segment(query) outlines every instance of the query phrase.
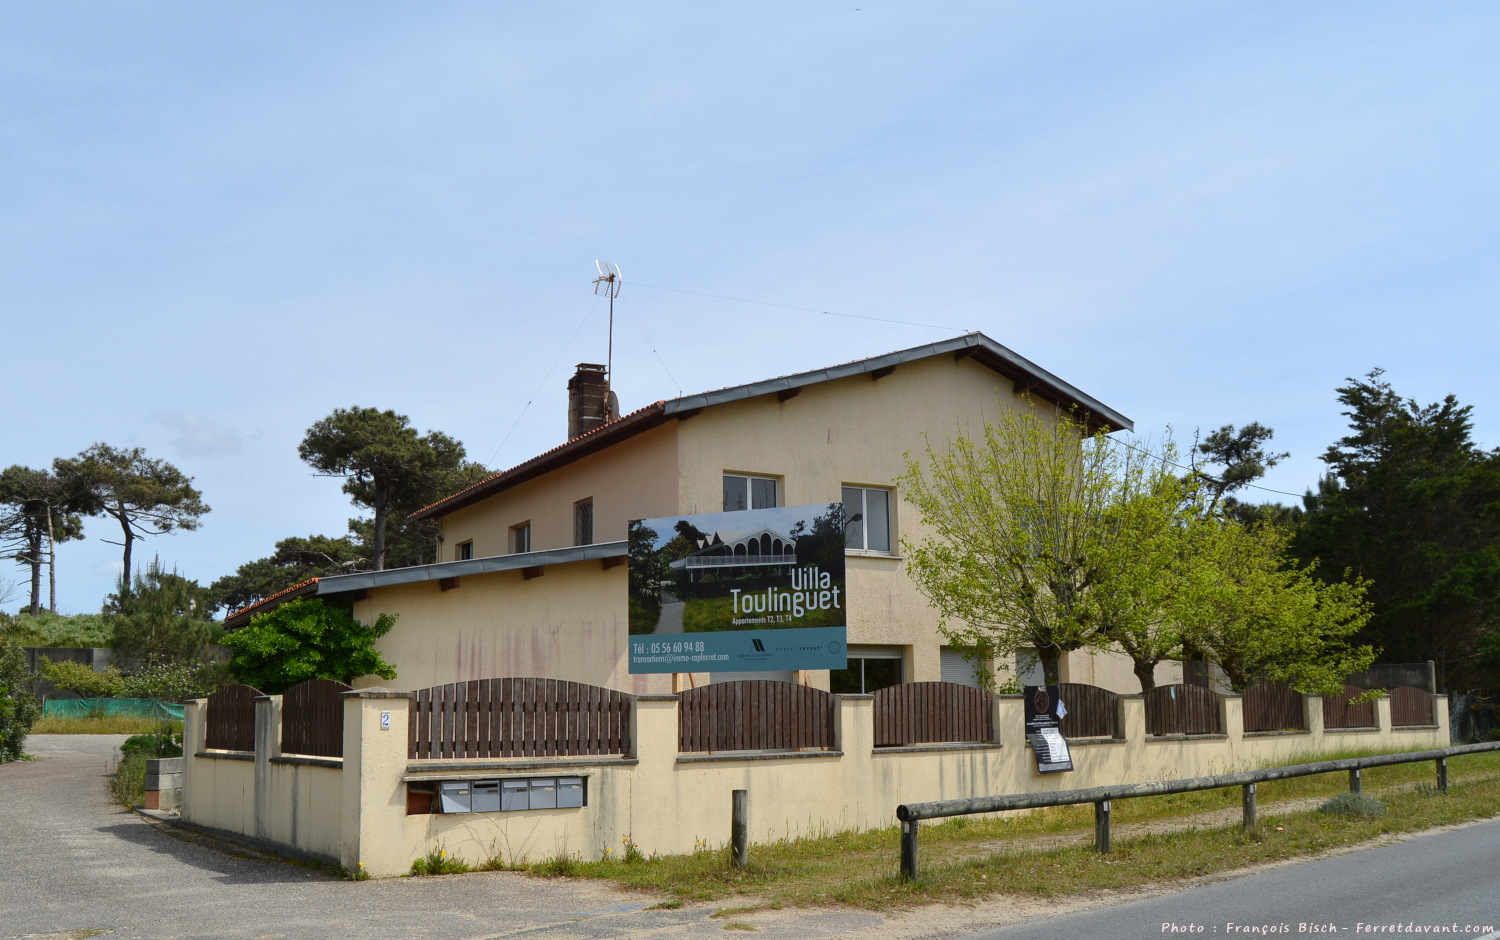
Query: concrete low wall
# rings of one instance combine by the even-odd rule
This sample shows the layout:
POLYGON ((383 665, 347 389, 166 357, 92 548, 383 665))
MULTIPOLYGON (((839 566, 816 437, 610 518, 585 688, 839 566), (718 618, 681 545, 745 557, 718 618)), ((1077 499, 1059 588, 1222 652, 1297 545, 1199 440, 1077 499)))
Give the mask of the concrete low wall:
MULTIPOLYGON (((836 744, 830 751, 709 755, 678 753, 676 695, 636 696, 632 713, 633 755, 611 758, 414 761, 407 760, 408 693, 374 689, 345 693, 345 758, 342 762, 290 763, 266 748, 241 760, 190 748, 183 816, 195 823, 250 835, 316 854, 335 855, 349 871, 361 866, 374 877, 405 874, 415 859, 437 849, 476 865, 498 855, 508 861, 537 861, 561 855, 589 859, 622 852, 627 841, 647 855, 685 853, 729 841, 731 791, 749 791, 751 838, 758 841, 892 825, 897 804, 1186 777, 1309 760, 1352 749, 1415 750, 1446 746, 1446 701, 1435 697, 1436 726, 1392 730, 1388 699, 1377 701, 1377 729, 1324 730, 1320 697, 1305 698, 1308 732, 1244 734, 1240 699, 1221 698, 1224 735, 1148 738, 1142 698, 1121 698, 1122 739, 1073 742, 1074 772, 1040 776, 1023 736, 1023 703, 1018 695, 993 698, 997 741, 986 744, 875 749, 873 700, 868 696, 838 696, 836 744), (407 814, 407 787, 444 781, 576 775, 586 780, 587 805, 580 808, 456 814, 407 814)), ((201 746, 203 706, 188 708, 188 735, 201 746)), ((268 736, 274 707, 267 705, 263 735, 268 736)))

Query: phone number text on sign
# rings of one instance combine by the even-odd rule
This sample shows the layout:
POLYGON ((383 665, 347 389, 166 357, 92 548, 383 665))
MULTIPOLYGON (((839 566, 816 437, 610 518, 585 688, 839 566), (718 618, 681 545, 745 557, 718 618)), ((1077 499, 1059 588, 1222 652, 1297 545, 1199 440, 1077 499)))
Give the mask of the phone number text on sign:
POLYGON ((682 641, 664 642, 636 643, 632 644, 635 654, 695 653, 702 653, 706 647, 703 641, 682 641))

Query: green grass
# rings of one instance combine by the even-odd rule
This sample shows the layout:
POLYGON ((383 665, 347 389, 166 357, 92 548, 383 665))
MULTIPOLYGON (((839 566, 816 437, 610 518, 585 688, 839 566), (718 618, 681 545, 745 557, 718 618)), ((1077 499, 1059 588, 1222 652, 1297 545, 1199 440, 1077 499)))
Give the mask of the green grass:
MULTIPOLYGON (((101 716, 75 719, 55 717, 43 717, 38 719, 32 729, 31 734, 138 734, 159 733, 164 723, 157 719, 122 716, 101 716)), ((175 734, 183 731, 182 721, 168 723, 175 734)))
POLYGON ((1384 815, 1367 818, 1320 813, 1303 801, 1323 802, 1347 790, 1347 775, 1339 772, 1258 785, 1258 827, 1248 832, 1239 827, 1240 788, 1114 801, 1114 852, 1102 856, 1092 851, 1093 807, 1060 807, 1028 813, 991 814, 922 825, 920 833, 920 881, 907 883, 898 879, 899 832, 896 828, 752 845, 748 870, 734 869, 727 849, 701 848, 691 855, 591 862, 569 860, 563 871, 554 861, 530 867, 533 872, 612 880, 623 886, 664 893, 678 900, 732 900, 722 915, 770 907, 838 904, 874 909, 970 900, 995 895, 1054 897, 1129 888, 1201 876, 1318 853, 1371 840, 1500 814, 1500 752, 1450 758, 1448 794, 1437 794, 1431 762, 1364 770, 1362 787, 1388 805, 1384 815), (1233 810, 1228 823, 1132 835, 1122 829, 1132 823, 1192 822, 1192 817, 1217 810, 1233 810), (1080 844, 1056 845, 1059 836, 1080 844))

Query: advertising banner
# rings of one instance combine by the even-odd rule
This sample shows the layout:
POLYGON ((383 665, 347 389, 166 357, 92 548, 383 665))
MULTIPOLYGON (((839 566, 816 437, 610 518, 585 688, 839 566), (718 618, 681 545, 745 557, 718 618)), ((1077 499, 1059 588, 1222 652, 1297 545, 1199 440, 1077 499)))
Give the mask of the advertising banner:
POLYGON ((1066 714, 1066 708, 1060 698, 1058 686, 1023 686, 1025 704, 1025 733, 1034 753, 1038 774, 1066 772, 1074 770, 1067 743, 1060 731, 1060 721, 1066 714))
POLYGON ((845 539, 843 503, 835 503, 632 520, 629 527, 629 673, 653 673, 841 669, 846 666, 847 606, 844 560, 845 539))

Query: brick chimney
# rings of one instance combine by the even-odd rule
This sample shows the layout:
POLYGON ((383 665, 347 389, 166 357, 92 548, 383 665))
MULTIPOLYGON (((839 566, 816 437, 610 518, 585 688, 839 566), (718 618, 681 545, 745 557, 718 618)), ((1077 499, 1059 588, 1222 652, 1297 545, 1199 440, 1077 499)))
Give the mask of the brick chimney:
POLYGON ((576 368, 575 375, 568 381, 568 439, 571 440, 619 417, 618 398, 610 391, 605 365, 581 362, 576 368))

